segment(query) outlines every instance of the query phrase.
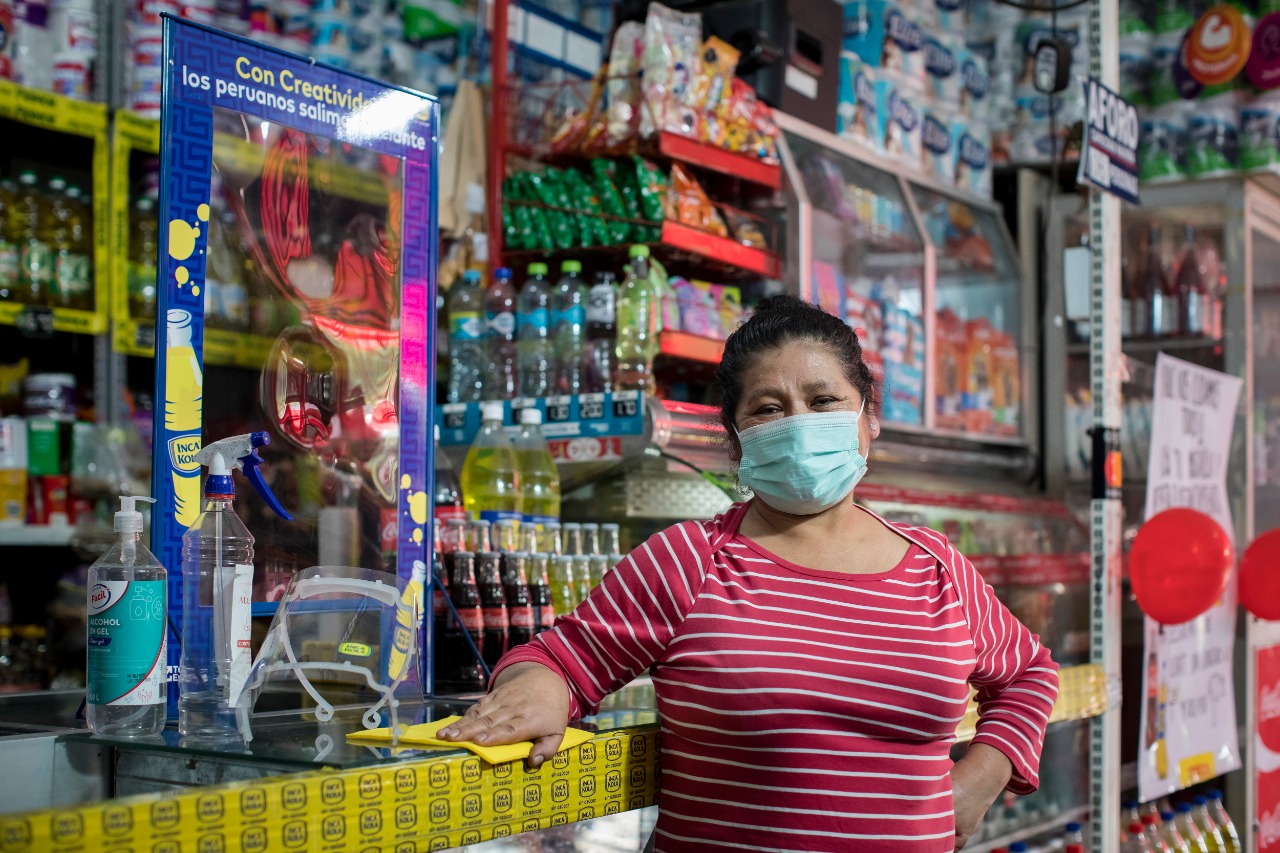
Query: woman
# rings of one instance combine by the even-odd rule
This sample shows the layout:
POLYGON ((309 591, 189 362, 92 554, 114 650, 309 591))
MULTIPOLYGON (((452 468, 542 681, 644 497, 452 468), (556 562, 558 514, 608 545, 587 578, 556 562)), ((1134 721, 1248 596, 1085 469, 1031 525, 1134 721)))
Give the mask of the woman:
POLYGON ((683 522, 651 538, 621 562, 583 604, 530 644, 511 651, 502 661, 489 694, 441 735, 492 744, 534 740, 533 767, 554 755, 569 720, 592 712, 603 698, 649 668, 662 721, 662 784, 656 850, 950 851, 962 847, 1002 788, 1025 794, 1035 790, 1044 730, 1057 693, 1057 668, 1040 642, 1003 607, 972 566, 944 537, 928 529, 888 523, 851 501, 875 430, 870 413, 875 385, 850 327, 802 300, 786 297, 768 301, 728 339, 717 377, 724 398, 721 415, 741 483, 756 495, 709 522, 683 522), (976 687, 982 721, 966 754, 953 765, 948 752, 969 699, 969 683, 976 687))

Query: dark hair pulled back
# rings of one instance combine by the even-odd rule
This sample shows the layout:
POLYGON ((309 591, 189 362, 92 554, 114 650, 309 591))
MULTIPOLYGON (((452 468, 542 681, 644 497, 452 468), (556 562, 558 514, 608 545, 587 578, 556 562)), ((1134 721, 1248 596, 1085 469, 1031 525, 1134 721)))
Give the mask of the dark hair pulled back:
POLYGON ((742 376, 762 351, 778 348, 795 340, 811 341, 827 348, 844 366, 845 376, 866 401, 868 413, 874 412, 878 403, 875 381, 863 357, 861 346, 853 329, 841 320, 812 304, 793 296, 783 295, 764 300, 758 304, 753 315, 728 337, 716 375, 721 397, 720 420, 733 447, 738 449, 734 415, 743 393, 742 376))

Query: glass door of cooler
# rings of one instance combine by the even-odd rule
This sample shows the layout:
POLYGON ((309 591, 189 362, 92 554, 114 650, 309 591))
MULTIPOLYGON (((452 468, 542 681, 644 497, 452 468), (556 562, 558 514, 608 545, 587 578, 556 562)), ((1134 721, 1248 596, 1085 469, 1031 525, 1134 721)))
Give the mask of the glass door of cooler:
POLYGON ((1252 533, 1256 536, 1280 526, 1280 235, 1254 227, 1250 233, 1253 276, 1253 377, 1254 459, 1253 464, 1254 498, 1252 533))
POLYGON ((801 295, 843 318, 857 331, 870 366, 884 377, 881 417, 886 424, 924 426, 926 336, 923 313, 926 250, 899 177, 860 160, 849 143, 815 128, 779 116, 785 143, 785 163, 793 197, 791 234, 799 236, 789 248, 789 263, 801 295))
POLYGON ((935 250, 934 326, 935 424, 937 430, 1018 440, 1026 436, 1027 398, 1022 381, 1026 347, 1018 268, 1008 235, 996 209, 944 194, 925 186, 911 185, 914 199, 923 221, 926 235, 935 250))

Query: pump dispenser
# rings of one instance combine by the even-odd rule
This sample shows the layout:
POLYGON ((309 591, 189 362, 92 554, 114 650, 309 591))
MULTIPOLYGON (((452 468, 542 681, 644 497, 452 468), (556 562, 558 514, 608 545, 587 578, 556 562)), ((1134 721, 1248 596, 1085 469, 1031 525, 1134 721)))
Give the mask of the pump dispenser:
POLYGON ((272 509, 285 520, 292 519, 262 479, 257 449, 271 443, 267 433, 257 432, 213 442, 196 453, 196 461, 210 470, 205 485, 205 507, 183 538, 183 626, 179 708, 179 732, 187 741, 222 741, 240 739, 234 708, 250 671, 252 660, 250 641, 253 576, 254 538, 233 509, 234 485, 230 471, 238 468, 272 509))
POLYGON ((123 496, 114 523, 118 541, 89 569, 87 612, 87 687, 86 720, 93 733, 121 737, 140 737, 157 734, 164 728, 166 713, 167 650, 166 646, 167 574, 163 566, 142 542, 143 516, 136 508, 136 501, 155 502, 149 497, 123 496))

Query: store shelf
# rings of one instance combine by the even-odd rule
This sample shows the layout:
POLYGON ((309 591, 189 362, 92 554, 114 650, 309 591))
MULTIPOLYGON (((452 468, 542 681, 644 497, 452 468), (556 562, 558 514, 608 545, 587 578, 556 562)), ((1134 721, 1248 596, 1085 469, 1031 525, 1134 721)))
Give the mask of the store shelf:
POLYGON ((660 335, 660 354, 669 357, 712 364, 719 364, 724 348, 724 341, 677 331, 663 331, 660 335))
POLYGON ((0 305, 0 325, 19 327, 24 333, 34 337, 46 336, 52 332, 63 332, 95 335, 104 333, 108 327, 105 313, 61 308, 52 309, 3 301, 0 305))
POLYGON ((76 528, 70 525, 30 525, 17 527, 0 527, 0 547, 66 547, 70 545, 76 528))
MULTIPOLYGON (((537 408, 543 412, 543 432, 552 446, 552 453, 564 461, 600 461, 601 455, 588 453, 585 446, 576 453, 561 442, 582 438, 609 442, 608 447, 616 446, 620 439, 644 435, 645 426, 645 399, 637 392, 614 392, 601 394, 568 395, 504 401, 504 425, 510 432, 518 429, 520 409, 537 408)), ((441 429, 440 442, 442 447, 469 446, 480 428, 480 402, 439 405, 436 409, 436 420, 441 429)))
POLYGON ((658 138, 658 150, 661 155, 697 167, 713 171, 776 190, 781 187, 782 171, 780 164, 770 164, 755 156, 733 152, 687 137, 664 131, 658 138))
POLYGON ((114 136, 130 148, 153 154, 159 154, 160 124, 158 120, 146 119, 126 110, 117 110, 114 115, 114 136))
POLYGON ((87 137, 99 137, 105 134, 108 126, 108 113, 105 105, 74 100, 48 92, 32 89, 7 81, 0 81, 0 116, 37 128, 87 137))
MULTIPOLYGON (((1122 342, 1122 351, 1127 354, 1150 354, 1164 351, 1171 352, 1203 350, 1221 348, 1224 343, 1222 339, 1202 337, 1176 338, 1145 340, 1128 340, 1122 342)), ((1090 344, 1086 341, 1067 344, 1068 353, 1072 355, 1085 355, 1089 353, 1090 344)))
POLYGON ((781 268, 781 261, 778 255, 768 251, 746 246, 729 238, 722 237, 672 221, 665 221, 662 226, 661 243, 664 247, 676 249, 719 264, 744 270, 768 278, 778 278, 781 268))
MULTIPOLYGON (((1059 672, 1059 695, 1049 720, 1050 725, 1064 722, 1087 719, 1101 715, 1108 708, 1104 670, 1101 666, 1094 664, 1084 664, 1076 666, 1062 668, 1059 672)), ((957 729, 956 736, 959 742, 971 740, 975 733, 978 720, 977 704, 972 704, 957 729)))
POLYGON ((1068 823, 1083 822, 1089 812, 1088 806, 1081 806, 1029 824, 996 837, 965 846, 966 853, 988 853, 998 848, 1007 848, 1011 843, 1032 838, 1062 830, 1068 823))

